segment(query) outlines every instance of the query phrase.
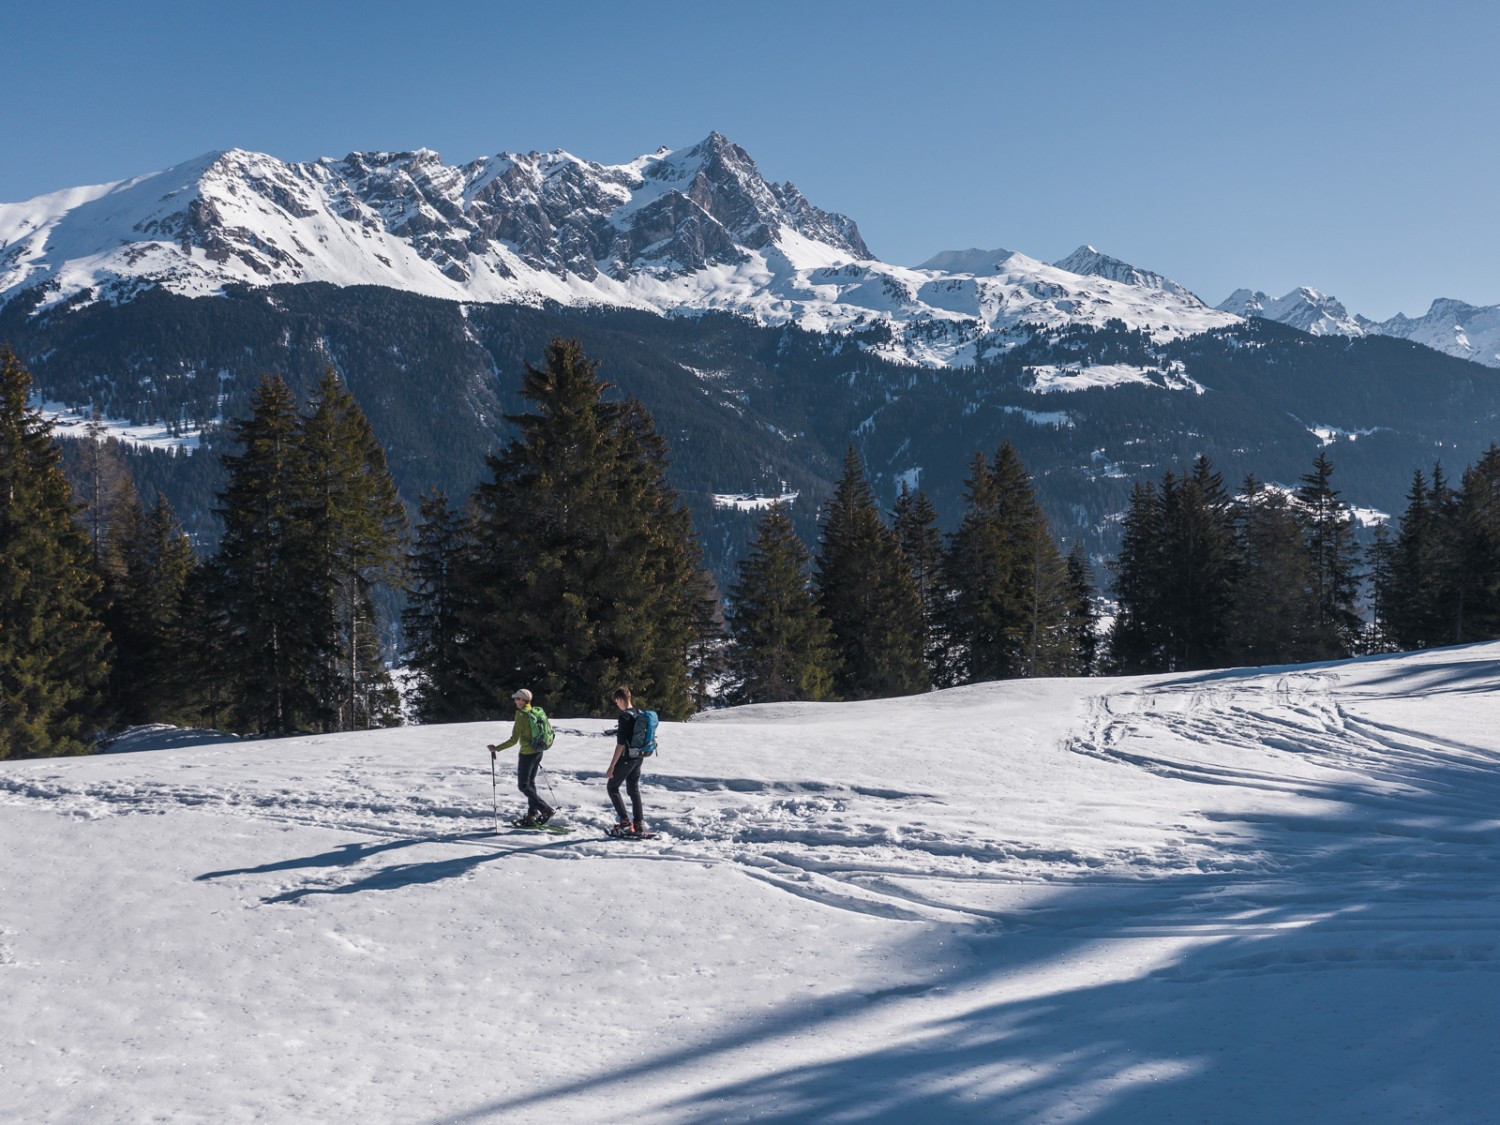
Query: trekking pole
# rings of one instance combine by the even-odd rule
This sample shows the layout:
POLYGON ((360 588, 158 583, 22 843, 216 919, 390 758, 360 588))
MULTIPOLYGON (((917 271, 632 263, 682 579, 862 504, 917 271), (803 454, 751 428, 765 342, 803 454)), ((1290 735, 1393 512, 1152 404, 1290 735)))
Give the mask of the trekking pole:
POLYGON ((558 803, 550 779, 550 771, 543 766, 539 765, 538 769, 547 785, 552 801, 554 809, 558 803))
POLYGON ((498 812, 498 794, 496 770, 496 754, 494 750, 491 750, 492 780, 492 794, 494 810, 494 814, 495 832, 497 836, 500 832, 500 828, 498 812))

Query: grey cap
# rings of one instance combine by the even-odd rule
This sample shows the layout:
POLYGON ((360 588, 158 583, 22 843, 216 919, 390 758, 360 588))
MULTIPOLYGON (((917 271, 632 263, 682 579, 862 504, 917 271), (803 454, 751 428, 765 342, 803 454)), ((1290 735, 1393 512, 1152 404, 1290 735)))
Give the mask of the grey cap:
POLYGON ((513 693, 512 699, 530 703, 532 699, 532 694, 528 689, 522 688, 513 693))

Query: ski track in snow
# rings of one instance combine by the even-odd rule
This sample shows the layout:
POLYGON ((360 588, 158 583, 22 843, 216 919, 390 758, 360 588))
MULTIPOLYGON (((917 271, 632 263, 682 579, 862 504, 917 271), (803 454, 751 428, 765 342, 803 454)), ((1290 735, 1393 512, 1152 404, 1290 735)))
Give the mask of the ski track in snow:
MULTIPOLYGON (((360 752, 330 755, 325 776, 291 777, 292 786, 256 780, 194 785, 192 757, 142 780, 78 778, 68 766, 40 764, 0 777, 0 803, 39 804, 81 818, 191 811, 354 834, 370 843, 346 845, 349 865, 407 846, 440 845, 483 850, 524 850, 556 862, 618 857, 734 866, 746 877, 815 903, 893 920, 957 922, 1006 930, 1041 927, 1080 933, 1253 937, 1317 922, 1327 964, 1358 964, 1374 959, 1500 965, 1494 940, 1500 909, 1495 897, 1460 903, 1476 874, 1500 878, 1500 752, 1362 719, 1341 702, 1337 674, 1313 669, 1266 675, 1225 673, 1172 678, 1143 687, 1102 687, 1087 703, 1082 727, 1063 742, 1065 750, 1133 773, 1235 795, 1236 808, 1217 808, 1211 799, 1149 847, 1136 843, 1095 850, 995 831, 998 820, 926 792, 816 781, 711 778, 674 773, 671 750, 647 765, 644 791, 656 841, 616 842, 594 835, 611 819, 598 770, 573 768, 565 736, 544 773, 575 832, 564 837, 491 830, 492 810, 471 766, 433 765, 415 792, 412 769, 360 752), (1105 894, 1097 907, 988 905, 980 888, 1148 886, 1162 880, 1162 894, 1135 894, 1129 909, 1141 918, 1121 921, 1117 902, 1105 894), (1444 942, 1370 948, 1366 937, 1394 928, 1447 935, 1444 942), (1317 808, 1317 816, 1286 812, 1288 796, 1317 808), (1256 793, 1267 797, 1265 811, 1242 807, 1256 793), (1437 872, 1463 872, 1451 887, 1437 872), (1352 944, 1328 941, 1343 932, 1352 944)), ((276 904, 340 887, 338 876, 280 882, 262 901, 276 904)), ((1270 972, 1307 965, 1303 948, 1292 965, 1248 955, 1225 960, 1225 973, 1270 972)), ((559 728, 598 758, 600 730, 559 728)), ((501 773, 502 817, 512 806, 511 757, 501 773)), ((0 933, 0 969, 8 963, 0 933)))

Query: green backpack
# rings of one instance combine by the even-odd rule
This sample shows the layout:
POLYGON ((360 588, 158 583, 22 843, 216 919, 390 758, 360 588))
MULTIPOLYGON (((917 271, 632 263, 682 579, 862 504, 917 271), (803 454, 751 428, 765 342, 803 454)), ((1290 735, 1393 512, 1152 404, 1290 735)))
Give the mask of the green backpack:
POLYGON ((555 739, 555 734, 552 726, 544 710, 533 705, 524 713, 528 715, 531 730, 530 741, 530 747, 533 752, 541 752, 551 747, 555 739))

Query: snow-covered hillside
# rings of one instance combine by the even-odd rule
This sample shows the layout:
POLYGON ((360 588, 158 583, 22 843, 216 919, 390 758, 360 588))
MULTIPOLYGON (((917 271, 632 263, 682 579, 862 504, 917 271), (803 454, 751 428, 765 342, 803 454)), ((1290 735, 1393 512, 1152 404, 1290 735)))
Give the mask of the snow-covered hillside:
POLYGON ((686 150, 662 149, 622 165, 602 165, 564 153, 509 153, 448 167, 434 151, 359 154, 298 164, 239 149, 216 153, 134 180, 67 191, 0 208, 0 302, 25 297, 43 309, 71 299, 123 301, 150 285, 193 296, 220 294, 226 286, 326 282, 341 286, 376 285, 465 302, 618 306, 678 315, 724 309, 773 325, 794 323, 817 331, 858 331, 863 347, 901 359, 934 365, 961 363, 1014 345, 1017 326, 1120 321, 1164 339, 1236 322, 1176 284, 1085 248, 1056 267, 1006 251, 949 253, 913 270, 876 261, 851 219, 814 207, 792 184, 765 181, 747 152, 716 133, 686 150))
MULTIPOLYGON (((602 720, 562 720, 545 774, 576 830, 566 837, 492 831, 488 724, 176 747, 71 760, 0 763, 0 1119, 20 1121, 580 1121, 1477 1122, 1493 1120, 1500 1025, 1500 738, 1493 718, 1500 689, 1500 644, 1331 665, 1114 680, 1009 682, 881 703, 745 707, 666 727, 645 788, 656 841, 603 840, 608 729, 602 720)), ((507 756, 500 779, 502 808, 516 810, 507 756)))

